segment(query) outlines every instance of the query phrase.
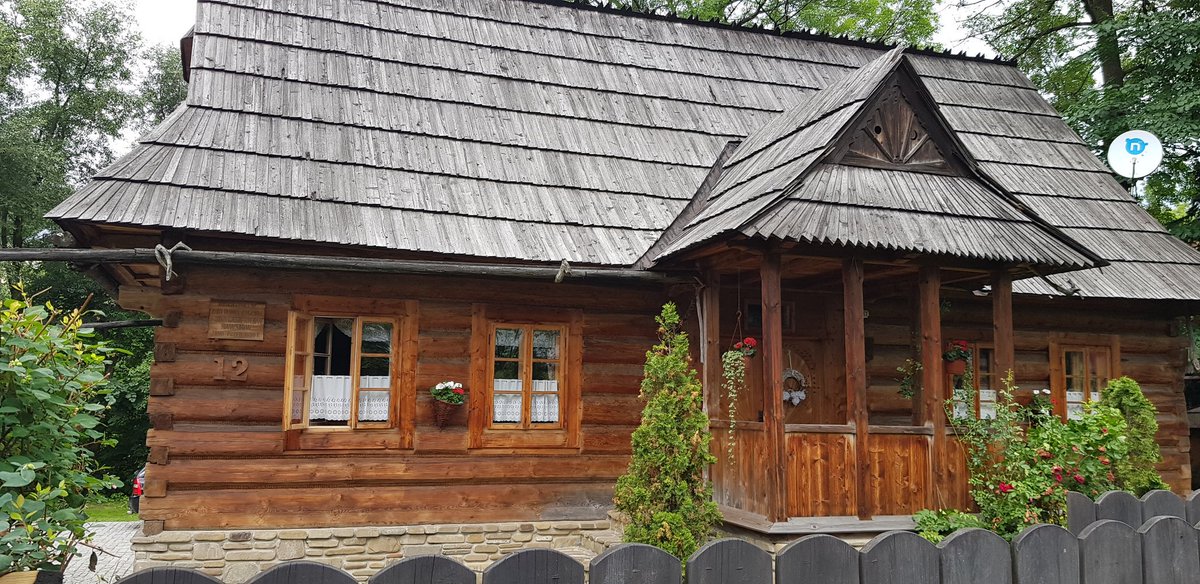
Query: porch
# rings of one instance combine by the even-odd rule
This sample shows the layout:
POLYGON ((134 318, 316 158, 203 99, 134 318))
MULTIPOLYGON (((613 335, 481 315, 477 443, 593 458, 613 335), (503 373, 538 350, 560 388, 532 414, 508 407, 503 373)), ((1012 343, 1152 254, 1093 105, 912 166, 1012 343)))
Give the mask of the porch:
POLYGON ((973 351, 986 347, 982 387, 993 387, 1014 365, 1011 271, 1001 266, 932 263, 907 259, 820 256, 794 247, 736 251, 709 257, 700 305, 703 376, 717 462, 712 471, 716 497, 729 524, 767 535, 875 532, 912 527, 911 514, 923 508, 964 508, 970 506, 964 455, 948 424, 943 405, 963 378, 946 373, 942 356, 949 338, 971 338, 973 351), (745 336, 758 339, 757 354, 747 360, 746 388, 732 404, 722 384, 722 353, 745 336), (896 364, 905 358, 921 364, 911 400, 896 394, 896 364), (974 318, 944 330, 942 318, 948 296, 974 318))

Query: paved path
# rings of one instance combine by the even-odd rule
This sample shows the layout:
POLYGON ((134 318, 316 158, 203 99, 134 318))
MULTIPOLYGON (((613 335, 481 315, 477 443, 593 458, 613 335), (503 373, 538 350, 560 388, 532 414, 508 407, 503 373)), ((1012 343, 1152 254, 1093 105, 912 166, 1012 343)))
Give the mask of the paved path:
POLYGON ((131 548, 131 539, 137 535, 141 527, 141 521, 130 522, 98 522, 88 524, 88 528, 95 534, 92 544, 105 552, 81 546, 82 557, 77 557, 72 560, 64 576, 64 584, 88 584, 111 583, 132 572, 134 561, 134 555, 131 548), (89 557, 92 551, 96 551, 97 559, 97 568, 94 574, 88 570, 89 557))

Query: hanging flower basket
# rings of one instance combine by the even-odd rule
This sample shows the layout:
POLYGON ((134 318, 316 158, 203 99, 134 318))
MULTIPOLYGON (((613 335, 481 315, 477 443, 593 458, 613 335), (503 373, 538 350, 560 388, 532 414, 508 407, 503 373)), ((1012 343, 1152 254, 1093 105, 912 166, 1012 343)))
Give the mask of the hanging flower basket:
POLYGON ((450 418, 457 409, 461 407, 466 400, 466 392, 462 384, 454 381, 444 381, 436 385, 430 390, 434 400, 434 420, 438 428, 444 428, 449 422, 450 418))
POLYGON ((971 355, 969 344, 964 340, 956 340, 949 343, 947 349, 943 354, 943 358, 945 362, 945 369, 948 374, 955 375, 961 375, 965 374, 971 355))

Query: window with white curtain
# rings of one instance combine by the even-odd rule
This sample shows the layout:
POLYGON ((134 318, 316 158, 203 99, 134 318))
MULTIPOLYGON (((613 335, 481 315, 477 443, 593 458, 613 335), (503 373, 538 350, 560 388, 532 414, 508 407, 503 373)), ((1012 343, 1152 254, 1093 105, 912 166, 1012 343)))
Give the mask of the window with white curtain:
POLYGON ((489 368, 491 428, 560 428, 562 420, 562 364, 565 329, 560 326, 526 325, 494 323, 491 328, 491 362, 489 368))
POLYGON ((397 322, 388 318, 344 316, 312 316, 292 313, 289 324, 289 378, 290 428, 320 427, 337 428, 357 428, 390 427, 394 422, 392 412, 396 386, 393 365, 395 361, 397 322))

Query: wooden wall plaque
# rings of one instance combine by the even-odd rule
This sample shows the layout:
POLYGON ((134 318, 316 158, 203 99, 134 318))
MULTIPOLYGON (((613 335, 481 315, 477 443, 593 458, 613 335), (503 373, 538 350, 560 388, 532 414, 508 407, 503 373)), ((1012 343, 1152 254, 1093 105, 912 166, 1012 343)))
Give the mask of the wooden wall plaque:
POLYGON ((260 341, 264 339, 265 303, 233 302, 223 302, 213 301, 210 305, 208 337, 214 339, 255 340, 260 341))

